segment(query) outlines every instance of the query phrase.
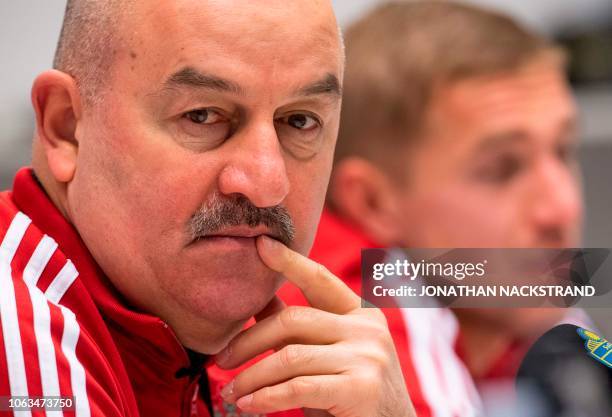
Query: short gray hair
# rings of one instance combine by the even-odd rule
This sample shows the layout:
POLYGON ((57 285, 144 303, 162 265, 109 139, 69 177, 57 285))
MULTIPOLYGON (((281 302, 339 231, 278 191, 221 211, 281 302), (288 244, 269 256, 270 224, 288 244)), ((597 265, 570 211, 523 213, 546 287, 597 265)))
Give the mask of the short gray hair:
POLYGON ((119 32, 119 19, 124 13, 128 2, 120 0, 67 0, 63 24, 54 59, 53 68, 69 74, 75 79, 84 100, 88 105, 100 102, 101 86, 110 79, 111 69, 121 38, 119 32))

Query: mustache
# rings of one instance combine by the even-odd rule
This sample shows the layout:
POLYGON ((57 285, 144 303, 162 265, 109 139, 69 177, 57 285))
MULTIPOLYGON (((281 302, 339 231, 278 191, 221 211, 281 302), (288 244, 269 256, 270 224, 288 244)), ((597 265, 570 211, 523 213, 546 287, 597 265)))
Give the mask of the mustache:
POLYGON ((188 232, 192 241, 215 234, 229 226, 247 225, 252 228, 262 225, 269 229, 270 235, 286 245, 290 245, 295 237, 295 227, 292 219, 287 209, 283 205, 261 208, 256 206, 243 196, 239 196, 235 198, 225 198, 216 193, 210 200, 202 205, 191 218, 188 224, 188 232))

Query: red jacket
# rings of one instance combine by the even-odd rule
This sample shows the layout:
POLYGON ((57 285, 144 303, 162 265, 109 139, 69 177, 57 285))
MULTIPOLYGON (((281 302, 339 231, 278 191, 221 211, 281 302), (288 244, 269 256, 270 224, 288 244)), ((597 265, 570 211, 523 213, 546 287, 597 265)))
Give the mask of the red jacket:
MULTIPOLYGON (((418 309, 406 309, 392 308, 383 310, 388 322, 411 398, 419 417, 463 417, 476 416, 480 407, 480 402, 472 380, 462 362, 455 352, 455 345, 458 335, 457 323, 453 314, 447 309, 424 308, 418 309)), ((333 273, 345 281, 357 294, 361 294, 361 248, 380 247, 357 229, 328 210, 324 210, 310 256, 314 260, 324 265, 333 273)), ((280 295, 287 304, 305 305, 306 301, 294 287, 288 284, 281 289, 280 295)))
MULTIPOLYGON (((147 417, 210 416, 208 402, 215 416, 240 416, 233 406, 223 403, 219 395, 222 385, 230 380, 230 374, 209 367, 209 378, 204 367, 205 357, 186 352, 171 329, 159 318, 132 310, 100 270, 76 231, 65 219, 49 199, 29 169, 23 169, 16 175, 13 192, 0 192, 0 320, 2 327, 0 338, 0 396, 75 396, 75 410, 62 413, 26 412, 17 415, 29 416, 126 417, 147 417)), ((276 416, 295 417, 303 415, 300 410, 276 414, 276 416)), ((7 412, 0 411, 0 415, 13 415, 7 412)))

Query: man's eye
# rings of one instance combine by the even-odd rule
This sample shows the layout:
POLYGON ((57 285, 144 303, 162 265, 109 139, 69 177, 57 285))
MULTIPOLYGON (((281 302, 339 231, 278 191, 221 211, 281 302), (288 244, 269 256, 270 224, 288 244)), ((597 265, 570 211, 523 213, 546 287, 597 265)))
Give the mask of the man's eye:
POLYGON ((519 174, 523 167, 523 162, 518 158, 505 156, 495 160, 491 165, 487 165, 476 171, 478 178, 490 183, 502 184, 510 181, 517 175, 519 174))
POLYGON ((308 159, 318 152, 321 146, 324 135, 322 133, 323 124, 318 117, 307 113, 294 113, 275 119, 275 125, 276 131, 280 142, 286 150, 298 159, 308 159))
POLYGON ((319 121, 315 118, 306 114, 294 114, 289 116, 285 119, 287 124, 294 128, 301 130, 310 130, 315 128, 320 125, 319 121))
POLYGON ((198 124, 212 124, 220 122, 224 120, 224 117, 217 112, 211 109, 198 109, 187 112, 183 116, 192 122, 198 124))
POLYGON ((177 136, 180 144, 185 147, 194 151, 199 152, 215 148, 224 142, 232 133, 232 123, 229 117, 225 115, 220 111, 209 108, 202 108, 183 113, 177 123, 179 135, 177 136))

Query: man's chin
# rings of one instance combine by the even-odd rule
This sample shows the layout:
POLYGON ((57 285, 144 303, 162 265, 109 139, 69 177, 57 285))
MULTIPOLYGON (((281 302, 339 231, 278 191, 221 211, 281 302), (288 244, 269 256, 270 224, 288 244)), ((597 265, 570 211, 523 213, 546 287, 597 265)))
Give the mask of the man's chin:
POLYGON ((186 333, 203 336, 210 334, 212 343, 216 348, 217 341, 225 338, 227 333, 234 333, 236 328, 240 329, 247 321, 266 307, 278 289, 282 281, 281 275, 264 266, 256 251, 246 250, 223 250, 223 256, 203 250, 196 250, 183 253, 170 268, 158 268, 165 271, 158 279, 167 302, 162 299, 157 301, 158 308, 167 318, 171 318, 174 326, 182 326, 182 330, 186 333))
POLYGON ((172 319, 169 323, 176 333, 182 345, 195 351, 206 354, 216 354, 226 346, 245 326, 255 315, 265 309, 274 296, 274 292, 264 293, 252 290, 248 297, 238 297, 237 301, 227 297, 224 303, 218 303, 219 299, 181 299, 183 314, 172 314, 172 319))
POLYGON ((182 304, 191 310, 196 317, 200 317, 205 320, 221 323, 229 323, 248 320, 267 306, 274 296, 282 281, 281 275, 262 266, 261 268, 252 268, 253 273, 221 274, 212 282, 208 282, 204 285, 193 288, 185 293, 174 295, 182 298, 182 304))

